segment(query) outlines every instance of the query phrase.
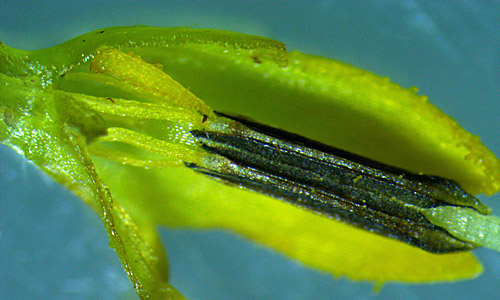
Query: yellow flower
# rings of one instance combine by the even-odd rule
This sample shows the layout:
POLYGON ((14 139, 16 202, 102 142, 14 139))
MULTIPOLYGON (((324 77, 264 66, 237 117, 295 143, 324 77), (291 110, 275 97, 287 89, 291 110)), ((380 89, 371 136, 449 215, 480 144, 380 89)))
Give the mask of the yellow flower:
POLYGON ((494 194, 500 189, 499 160, 475 138, 414 90, 406 90, 384 78, 333 60, 287 51, 284 44, 268 39, 223 31, 178 28, 116 27, 94 31, 52 48, 27 52, 0 45, 0 140, 40 166, 57 181, 70 188, 101 215, 111 241, 139 295, 156 299, 182 297, 167 281, 166 259, 154 225, 231 229, 317 269, 356 280, 419 282, 465 279, 477 276, 482 268, 470 252, 436 255, 407 244, 372 233, 291 205, 283 201, 245 189, 223 184, 187 168, 184 162, 201 162, 207 155, 190 133, 194 129, 203 130, 206 122, 217 118, 212 109, 243 116, 416 173, 437 175, 457 181, 469 193, 494 194))

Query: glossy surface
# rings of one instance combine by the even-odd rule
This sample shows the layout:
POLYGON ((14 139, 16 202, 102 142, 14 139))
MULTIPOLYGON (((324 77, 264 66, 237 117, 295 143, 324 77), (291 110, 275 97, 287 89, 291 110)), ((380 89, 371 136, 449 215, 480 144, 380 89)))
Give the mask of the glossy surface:
POLYGON ((451 206, 473 207, 475 211, 484 214, 490 213, 490 209, 465 192, 454 182, 441 177, 420 175, 386 165, 286 132, 238 118, 220 115, 203 130, 194 130, 190 132, 202 147, 213 155, 197 163, 185 161, 187 166, 199 172, 242 188, 246 188, 288 202, 297 206, 386 237, 394 238, 433 253, 442 253, 472 250, 477 246, 453 237, 444 229, 429 222, 421 212, 421 209, 451 206))

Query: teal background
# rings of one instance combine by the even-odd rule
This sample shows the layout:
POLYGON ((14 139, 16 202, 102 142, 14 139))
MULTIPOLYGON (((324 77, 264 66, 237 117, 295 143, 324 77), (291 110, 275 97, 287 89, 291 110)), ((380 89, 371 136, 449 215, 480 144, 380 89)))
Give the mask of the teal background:
MULTIPOLYGON (((83 1, 79 3, 67 1, 0 1, 0 40, 12 47, 31 49, 49 47, 91 30, 109 26, 142 24, 156 26, 182 26, 219 28, 267 36, 287 43, 288 49, 331 57, 390 78, 405 87, 416 86, 436 105, 453 117, 466 129, 478 135, 493 152, 500 156, 499 123, 500 103, 500 2, 448 1, 152 1, 146 3, 129 1, 83 1)), ((0 299, 136 299, 115 254, 107 245, 108 241, 99 219, 81 202, 8 148, 0 146, 0 299)), ((329 275, 307 268, 276 253, 228 232, 210 231, 174 230, 163 228, 161 232, 170 262, 171 283, 190 299, 494 299, 500 294, 500 254, 486 249, 474 251, 485 267, 485 273, 477 279, 464 282, 423 285, 388 284, 377 294, 372 294, 372 284, 333 278, 329 275)), ((499 194, 490 198, 480 197, 500 215, 499 194)))

